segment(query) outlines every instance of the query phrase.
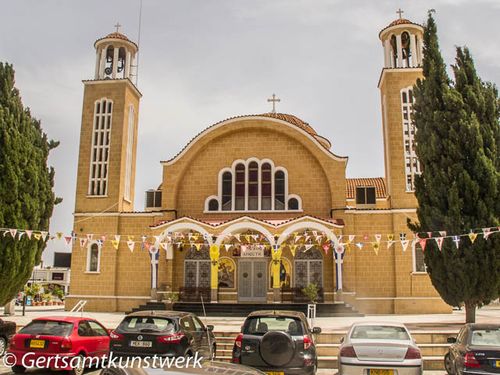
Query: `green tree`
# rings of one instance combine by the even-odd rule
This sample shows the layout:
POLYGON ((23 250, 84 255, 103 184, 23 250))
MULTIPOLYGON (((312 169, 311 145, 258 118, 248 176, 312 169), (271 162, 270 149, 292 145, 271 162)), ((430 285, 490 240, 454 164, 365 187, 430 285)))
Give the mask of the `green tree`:
MULTIPOLYGON (((41 128, 39 121, 31 117, 30 110, 23 107, 19 92, 14 85, 14 71, 12 65, 0 63, 0 228, 15 228, 47 231, 54 206, 58 201, 53 194, 54 176, 54 169, 47 166, 49 151, 57 146, 57 142, 49 141, 41 128)), ((42 252, 46 245, 44 240, 29 239, 25 234, 19 241, 17 234, 15 239, 9 234, 1 235, 0 240, 0 305, 3 305, 13 298, 30 277, 33 267, 40 262, 42 252)))
MULTIPOLYGON (((439 236, 438 231, 445 230, 449 236, 459 236, 474 228, 497 226, 499 222, 500 203, 499 186, 500 181, 498 153, 499 135, 499 114, 497 89, 491 84, 482 82, 477 76, 469 50, 458 48, 454 69, 455 83, 449 79, 439 48, 436 24, 430 11, 424 34, 423 80, 418 80, 415 89, 414 120, 416 128, 416 151, 423 172, 415 180, 415 193, 419 206, 417 210, 418 224, 408 224, 412 230, 423 233, 432 232, 434 236, 439 236)), ((475 240, 462 236, 458 246, 449 238, 444 241, 440 251, 435 241, 427 241, 425 249, 425 262, 432 282, 444 301, 453 306, 466 305, 466 322, 475 322, 475 307, 488 303, 499 296, 500 286, 500 243, 497 235, 493 235, 487 240, 481 235, 475 240)))

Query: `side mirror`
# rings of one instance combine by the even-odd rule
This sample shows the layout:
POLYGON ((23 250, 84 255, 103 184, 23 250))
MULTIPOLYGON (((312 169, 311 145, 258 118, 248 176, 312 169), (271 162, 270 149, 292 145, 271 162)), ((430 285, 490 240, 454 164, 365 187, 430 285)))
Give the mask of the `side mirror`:
POLYGON ((207 331, 213 331, 214 329, 214 325, 207 325, 206 327, 207 331))
POLYGON ((447 343, 448 343, 452 344, 457 342, 457 339, 454 337, 448 337, 447 339, 447 343))
POLYGON ((342 338, 341 336, 340 342, 341 344, 345 341, 343 336, 342 338))
POLYGON ((312 332, 314 334, 320 334, 322 331, 320 327, 313 327, 312 332))

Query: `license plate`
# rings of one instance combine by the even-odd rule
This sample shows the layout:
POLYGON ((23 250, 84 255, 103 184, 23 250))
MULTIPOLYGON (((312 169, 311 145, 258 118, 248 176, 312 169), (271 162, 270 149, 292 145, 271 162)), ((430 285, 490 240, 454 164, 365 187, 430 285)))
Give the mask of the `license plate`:
POLYGON ((135 347, 152 347, 152 341, 130 341, 130 346, 135 347))
POLYGON ((31 340, 30 343, 30 348, 44 348, 45 346, 45 340, 31 340))
POLYGON ((495 365, 496 368, 500 368, 500 360, 496 360, 494 365, 495 365))
POLYGON ((369 375, 394 375, 394 370, 380 369, 369 369, 369 375))
POLYGON ((284 372, 282 371, 272 371, 270 372, 266 372, 267 375, 284 375, 284 372))

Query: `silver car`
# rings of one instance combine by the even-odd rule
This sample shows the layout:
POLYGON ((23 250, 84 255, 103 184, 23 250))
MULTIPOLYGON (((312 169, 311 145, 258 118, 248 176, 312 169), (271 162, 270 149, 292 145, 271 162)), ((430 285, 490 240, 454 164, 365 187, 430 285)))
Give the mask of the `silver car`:
POLYGON ((402 324, 394 324, 393 323, 354 323, 345 338, 342 338, 338 359, 338 365, 339 375, 421 375, 423 371, 423 363, 421 353, 406 327, 402 324))

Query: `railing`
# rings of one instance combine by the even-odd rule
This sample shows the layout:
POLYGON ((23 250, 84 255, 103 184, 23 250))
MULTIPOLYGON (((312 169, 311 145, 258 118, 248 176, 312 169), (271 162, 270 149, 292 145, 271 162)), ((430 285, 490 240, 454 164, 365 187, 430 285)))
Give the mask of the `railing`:
POLYGON ((70 311, 71 312, 83 312, 83 309, 86 304, 87 304, 87 300, 79 300, 73 307, 70 311))
POLYGON ((211 289, 202 287, 180 287, 179 290, 179 301, 184 302, 201 302, 203 297, 203 302, 211 302, 211 289))

